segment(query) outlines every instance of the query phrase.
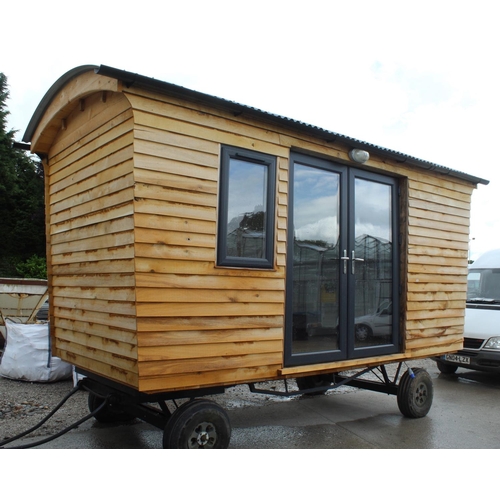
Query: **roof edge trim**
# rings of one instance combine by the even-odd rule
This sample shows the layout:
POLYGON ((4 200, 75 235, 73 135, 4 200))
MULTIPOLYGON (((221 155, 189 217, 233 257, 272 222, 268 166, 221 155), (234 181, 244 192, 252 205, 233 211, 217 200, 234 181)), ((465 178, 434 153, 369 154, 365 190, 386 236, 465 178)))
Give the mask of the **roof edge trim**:
POLYGON ((93 70, 96 71, 99 67, 95 65, 83 65, 72 69, 63 75, 51 86, 42 99, 36 109, 27 127, 22 140, 25 143, 30 143, 38 125, 44 114, 52 102, 54 98, 59 92, 69 81, 83 73, 93 70))

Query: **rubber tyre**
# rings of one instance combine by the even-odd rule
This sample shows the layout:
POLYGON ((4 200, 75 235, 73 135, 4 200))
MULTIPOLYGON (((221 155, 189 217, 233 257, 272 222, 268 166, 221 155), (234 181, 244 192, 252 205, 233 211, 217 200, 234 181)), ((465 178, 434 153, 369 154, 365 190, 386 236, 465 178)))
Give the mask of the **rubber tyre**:
POLYGON ((404 416, 411 418, 421 418, 427 415, 432 405, 433 397, 433 386, 431 378, 425 369, 419 368, 413 368, 414 377, 410 376, 410 370, 406 371, 401 378, 398 388, 397 399, 399 409, 404 416))
POLYGON ((231 427, 228 415, 222 407, 212 401, 204 399, 197 399, 187 402, 175 411, 168 421, 165 427, 163 437, 163 449, 191 449, 196 448, 211 449, 226 449, 229 445, 231 434, 231 427))
POLYGON ((448 364, 438 360, 435 362, 437 363, 437 367, 440 372, 444 374, 453 374, 457 371, 458 367, 453 365, 448 364))
POLYGON ((371 329, 367 325, 361 324, 357 325, 355 325, 355 334, 356 340, 360 341, 361 342, 367 341, 371 336, 372 338, 372 333, 371 329))
MULTIPOLYGON (((334 374, 323 374, 319 375, 316 375, 296 378, 296 382, 299 390, 306 390, 313 389, 319 387, 323 387, 332 384, 334 379, 334 374)), ((318 391, 305 393, 308 395, 322 395, 326 393, 326 390, 322 390, 318 391)))
MULTIPOLYGON (((100 410, 93 416, 98 422, 103 423, 111 423, 124 422, 132 420, 135 418, 122 410, 118 407, 111 405, 113 404, 108 403, 100 410)), ((89 392, 88 399, 88 407, 90 412, 94 411, 103 403, 104 399, 94 394, 89 392)))

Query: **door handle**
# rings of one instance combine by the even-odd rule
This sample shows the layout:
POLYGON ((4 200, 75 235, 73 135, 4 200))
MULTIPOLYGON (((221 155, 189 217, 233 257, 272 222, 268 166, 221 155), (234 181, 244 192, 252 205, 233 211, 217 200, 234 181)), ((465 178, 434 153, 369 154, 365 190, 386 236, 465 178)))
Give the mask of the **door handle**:
POLYGON ((346 274, 347 274, 347 261, 351 260, 350 259, 347 255, 347 250, 344 249, 343 252, 343 256, 339 258, 343 261, 343 273, 346 274))
POLYGON ((355 262, 364 262, 365 259, 361 258, 356 258, 355 255, 355 251, 352 251, 351 255, 352 257, 352 266, 351 270, 352 274, 355 274, 355 262))

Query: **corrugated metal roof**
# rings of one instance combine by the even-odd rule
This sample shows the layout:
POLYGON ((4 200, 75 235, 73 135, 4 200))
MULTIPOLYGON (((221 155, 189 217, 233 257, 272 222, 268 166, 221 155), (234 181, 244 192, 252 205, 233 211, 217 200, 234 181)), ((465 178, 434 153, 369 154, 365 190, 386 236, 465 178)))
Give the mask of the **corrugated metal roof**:
POLYGON ((135 85, 155 91, 221 107, 232 112, 236 115, 245 114, 255 116, 261 120, 292 128, 323 139, 330 142, 339 141, 351 147, 363 149, 380 155, 398 162, 436 172, 476 184, 489 184, 488 180, 467 174, 447 167, 356 139, 287 117, 266 112, 257 108, 241 104, 149 77, 103 65, 99 66, 88 65, 75 68, 64 75, 55 82, 41 101, 31 120, 23 137, 23 141, 29 143, 41 118, 54 97, 66 83, 80 74, 93 69, 97 74, 114 78, 123 82, 125 86, 130 87, 135 85))

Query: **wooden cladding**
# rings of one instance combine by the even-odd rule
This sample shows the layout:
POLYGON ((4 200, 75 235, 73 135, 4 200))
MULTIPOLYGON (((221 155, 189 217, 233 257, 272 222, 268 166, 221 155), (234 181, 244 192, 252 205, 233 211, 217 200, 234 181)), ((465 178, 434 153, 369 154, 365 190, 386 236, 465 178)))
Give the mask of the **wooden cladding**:
MULTIPOLYGON (((331 143, 287 125, 269 124, 216 107, 135 87, 105 84, 96 75, 96 92, 90 92, 92 77, 85 76, 85 106, 66 104, 61 111, 51 110, 52 121, 38 131, 40 145, 51 143, 46 163, 50 290, 55 354, 75 365, 143 391, 152 392, 249 382, 336 369, 334 364, 283 369, 286 251, 288 235, 289 159, 293 148, 348 164, 348 148, 340 142, 331 143), (276 174, 274 218, 274 250, 270 269, 241 269, 216 266, 221 145, 246 149, 276 158, 276 174), (52 123, 64 115, 65 129, 52 123)), ((435 355, 461 348, 465 302, 470 200, 474 184, 391 161, 373 154, 365 168, 398 178, 401 185, 401 315, 403 351, 386 359, 390 361, 435 355)), ((384 361, 384 358, 340 362, 342 369, 384 361)))

